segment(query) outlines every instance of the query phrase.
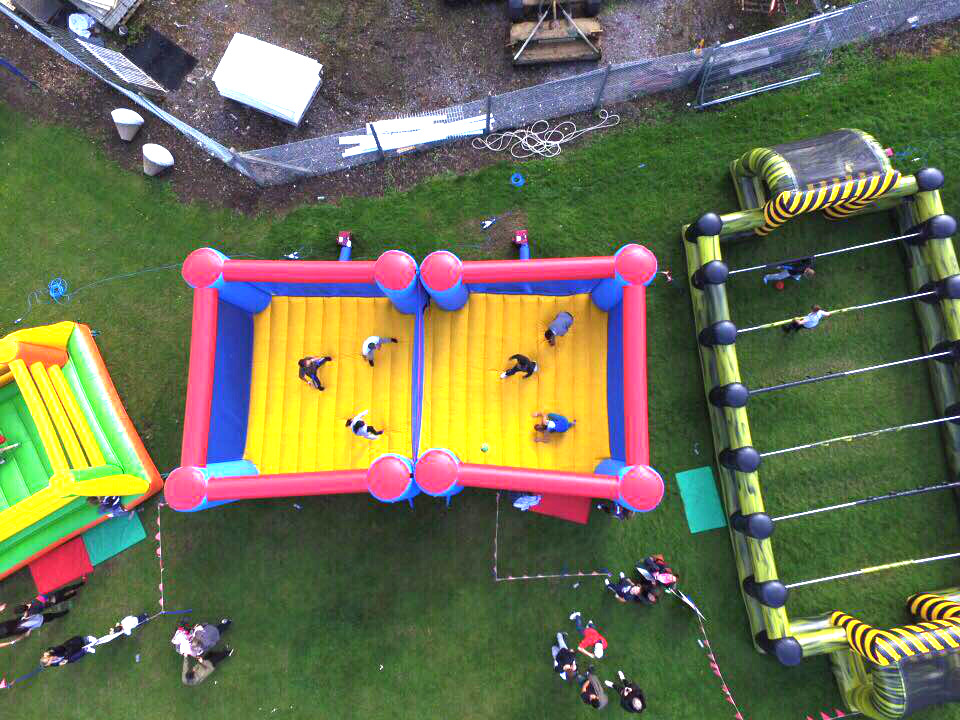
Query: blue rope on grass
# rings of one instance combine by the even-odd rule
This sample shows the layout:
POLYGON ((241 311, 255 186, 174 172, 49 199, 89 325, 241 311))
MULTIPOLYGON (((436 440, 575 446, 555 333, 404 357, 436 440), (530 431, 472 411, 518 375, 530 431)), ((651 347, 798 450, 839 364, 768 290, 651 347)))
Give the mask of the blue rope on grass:
POLYGON ((12 322, 13 325, 18 325, 31 313, 36 306, 50 302, 60 305, 69 304, 78 293, 103 284, 117 280, 133 278, 142 275, 181 267, 182 263, 169 264, 130 273, 125 273, 111 276, 101 279, 80 287, 74 290, 70 290, 67 281, 59 276, 52 279, 48 282, 45 290, 37 289, 27 294, 27 308, 23 315, 12 322))

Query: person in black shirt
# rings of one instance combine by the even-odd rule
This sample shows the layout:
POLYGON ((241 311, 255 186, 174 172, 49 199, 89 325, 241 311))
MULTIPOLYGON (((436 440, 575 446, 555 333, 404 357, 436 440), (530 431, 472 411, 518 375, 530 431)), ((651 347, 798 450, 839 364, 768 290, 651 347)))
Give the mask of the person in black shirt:
POLYGON ((319 391, 323 391, 324 387, 320 381, 317 374, 320 368, 325 364, 333 360, 332 356, 317 357, 313 356, 309 356, 298 360, 299 370, 299 379, 305 381, 319 391))
POLYGON ((633 518, 636 513, 625 508, 613 501, 609 500, 604 500, 597 504, 597 509, 604 511, 613 518, 619 520, 628 520, 633 518))
POLYGON ((564 633, 558 632, 556 638, 558 643, 552 647, 552 653, 554 665, 554 671, 561 675, 564 680, 568 681, 574 678, 577 674, 576 657, 575 652, 569 649, 566 644, 564 633))
MULTIPOLYGON (((59 604, 75 596, 78 590, 85 584, 85 579, 79 582, 59 589, 51 593, 47 593, 36 596, 33 600, 15 607, 13 611, 19 615, 40 613, 46 609, 59 604)), ((0 612, 4 608, 0 606, 0 612)))
POLYGON ((626 577, 620 572, 620 579, 615 583, 611 583, 609 579, 605 579, 605 586, 613 592, 617 600, 624 603, 641 603, 647 605, 656 604, 662 591, 656 584, 641 578, 639 582, 626 577))
POLYGON ((606 686, 615 690, 620 697, 621 707, 626 711, 632 713, 642 713, 646 708, 646 701, 643 691, 635 683, 631 682, 627 679, 622 671, 618 671, 619 683, 609 681, 605 681, 606 686))
POLYGON ((40 660, 42 667, 61 666, 77 662, 88 654, 95 652, 93 648, 96 638, 92 636, 73 636, 61 645, 52 647, 43 653, 40 660))
POLYGON ((98 514, 113 518, 129 517, 137 512, 136 510, 130 510, 124 509, 121 496, 104 496, 102 497, 90 496, 87 501, 92 505, 98 506, 98 514))
POLYGON ((502 380, 519 372, 524 373, 524 379, 528 378, 538 370, 538 364, 529 358, 521 354, 514 354, 508 359, 515 361, 515 365, 502 373, 500 376, 502 380))

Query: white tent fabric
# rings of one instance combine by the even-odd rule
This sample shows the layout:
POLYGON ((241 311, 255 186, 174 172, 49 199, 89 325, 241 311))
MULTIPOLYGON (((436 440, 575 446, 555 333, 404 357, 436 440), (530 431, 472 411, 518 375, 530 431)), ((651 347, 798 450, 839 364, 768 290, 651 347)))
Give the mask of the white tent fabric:
POLYGON ((322 64, 310 58, 237 32, 232 39, 213 76, 213 80, 222 96, 252 107, 296 126, 300 124, 322 82, 322 64))

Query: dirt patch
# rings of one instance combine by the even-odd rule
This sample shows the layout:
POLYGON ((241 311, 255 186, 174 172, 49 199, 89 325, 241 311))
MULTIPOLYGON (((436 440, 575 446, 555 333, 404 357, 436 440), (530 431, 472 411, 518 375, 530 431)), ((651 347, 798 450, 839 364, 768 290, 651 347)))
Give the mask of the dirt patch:
MULTIPOLYGON (((503 2, 467 2, 448 6, 443 0, 358 0, 348 3, 304 3, 293 0, 146 0, 130 24, 130 38, 136 38, 148 24, 197 57, 199 63, 180 88, 166 96, 165 109, 226 146, 246 150, 297 141, 360 125, 364 121, 422 111, 571 75, 595 67, 587 63, 513 69, 506 47, 508 24, 503 2), (324 84, 299 129, 220 97, 210 78, 235 32, 243 32, 315 58, 324 64, 324 84)), ((151 118, 137 143, 126 145, 116 138, 107 113, 120 103, 116 95, 4 21, 0 25, 5 57, 40 84, 37 92, 2 84, 0 98, 27 113, 77 126, 94 137, 123 167, 139 168, 139 144, 154 141, 169 147, 178 161, 170 180, 180 196, 252 211, 283 207, 315 197, 334 198, 344 194, 376 194, 443 170, 462 172, 497 159, 468 149, 434 151, 426 155, 310 181, 291 187, 261 190, 208 157, 174 131, 151 118)), ((734 10, 731 0, 682 0, 618 0, 603 10, 605 61, 618 62, 687 49, 703 36, 709 42, 724 38, 716 32, 734 10)))
POLYGON ((517 254, 514 244, 514 235, 517 230, 527 229, 527 217, 521 210, 513 210, 491 217, 470 219, 460 227, 460 235, 465 241, 463 257, 475 257, 488 259, 505 258, 514 259, 517 254), (493 224, 487 225, 493 219, 493 224))
MULTIPOLYGON (((489 1, 448 5, 442 0, 363 0, 305 3, 293 0, 146 0, 130 26, 133 39, 149 24, 199 59, 197 66, 163 104, 165 109, 228 147, 249 150, 306 139, 357 126, 366 121, 417 112, 568 76, 595 67, 587 63, 513 69, 505 46, 508 30, 504 3, 489 1), (315 58, 325 65, 323 86, 299 129, 220 97, 210 78, 235 32, 243 32, 315 58)), ((276 211, 307 202, 335 201, 345 195, 375 195, 407 186, 442 171, 461 173, 501 160, 500 155, 472 150, 467 142, 278 188, 261 189, 211 158, 170 127, 151 118, 134 144, 120 142, 110 122, 109 111, 123 104, 114 92, 74 67, 4 20, 0 20, 3 55, 39 85, 35 90, 11 76, 0 83, 0 100, 35 118, 75 126, 88 135, 122 166, 135 171, 141 166, 140 147, 146 141, 159 143, 172 150, 178 165, 168 177, 179 197, 252 212, 276 211)), ((604 10, 604 60, 614 63, 686 50, 702 41, 709 45, 764 28, 768 18, 740 15, 733 0, 610 0, 604 10)), ((956 30, 930 29, 896 36, 883 46, 914 52, 941 52, 956 45, 956 30)), ((616 107, 624 117, 640 118, 651 101, 643 99, 616 107)))

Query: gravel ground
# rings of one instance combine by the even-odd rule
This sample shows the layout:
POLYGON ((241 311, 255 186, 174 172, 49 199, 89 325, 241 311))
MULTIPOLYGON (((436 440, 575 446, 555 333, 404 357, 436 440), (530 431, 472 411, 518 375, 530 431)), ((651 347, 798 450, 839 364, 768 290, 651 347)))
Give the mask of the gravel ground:
MULTIPOLYGON (((506 47, 508 24, 503 2, 464 2, 450 6, 440 0, 360 0, 304 3, 298 0, 146 0, 130 24, 131 38, 149 24, 198 58, 198 64, 178 90, 171 91, 162 105, 170 112, 230 148, 250 150, 316 137, 374 120, 418 112, 571 75, 594 67, 590 62, 513 69, 506 47), (231 37, 239 31, 315 58, 325 65, 325 83, 298 129, 221 97, 210 79, 231 37)), ((109 111, 121 104, 115 93, 76 69, 2 18, 0 25, 1 54, 38 83, 39 90, 14 81, 0 84, 0 100, 44 120, 72 124, 83 130, 123 165, 134 169, 140 165, 139 143, 157 142, 170 148, 178 162, 168 179, 181 197, 255 212, 282 208, 319 197, 333 199, 346 194, 378 194, 444 170, 463 172, 499 159, 495 156, 471 150, 466 142, 285 187, 261 189, 209 157, 172 129, 151 118, 134 145, 119 142, 109 119, 109 111)), ((611 0, 602 12, 604 61, 614 63, 686 50, 703 40, 709 45, 764 28, 766 17, 740 15, 733 0, 611 0)), ((617 107, 622 113, 639 113, 649 100, 617 107)))

